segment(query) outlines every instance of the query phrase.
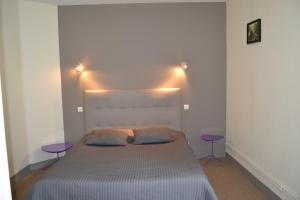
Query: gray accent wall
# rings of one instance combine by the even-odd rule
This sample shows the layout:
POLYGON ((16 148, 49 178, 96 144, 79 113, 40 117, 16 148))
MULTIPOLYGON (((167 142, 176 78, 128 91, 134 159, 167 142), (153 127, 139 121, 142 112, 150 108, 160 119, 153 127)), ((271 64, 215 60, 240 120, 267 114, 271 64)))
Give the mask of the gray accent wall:
MULTIPOLYGON (((182 122, 183 129, 197 157, 202 157, 208 154, 210 150, 210 145, 202 141, 199 136, 204 132, 216 133, 225 135, 226 87, 226 4, 220 3, 175 3, 141 4, 95 5, 59 6, 59 31, 63 105, 65 137, 67 141, 77 142, 84 132, 84 113, 77 113, 77 106, 83 106, 84 89, 133 89, 168 88, 174 87, 181 88, 183 104, 190 104, 190 110, 183 111, 182 122), (180 71, 177 66, 183 61, 187 62, 189 67, 187 71, 180 71), (85 70, 80 74, 75 72, 75 66, 80 63, 84 64, 85 70)), ((218 156, 224 156, 225 140, 215 143, 215 149, 218 156)))

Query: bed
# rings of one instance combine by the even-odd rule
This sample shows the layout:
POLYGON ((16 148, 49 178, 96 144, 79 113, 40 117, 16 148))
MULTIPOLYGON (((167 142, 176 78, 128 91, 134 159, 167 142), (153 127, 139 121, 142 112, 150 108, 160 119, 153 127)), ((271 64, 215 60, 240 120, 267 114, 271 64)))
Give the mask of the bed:
POLYGON ((175 141, 169 143, 141 145, 129 144, 125 146, 113 146, 105 147, 85 145, 82 139, 58 162, 51 167, 46 173, 31 189, 27 196, 27 200, 117 200, 216 200, 217 198, 204 173, 188 144, 183 133, 179 131, 181 126, 180 91, 142 91, 121 91, 102 94, 102 92, 87 92, 85 96, 85 107, 86 131, 114 126, 129 126, 152 125, 167 125, 172 128, 171 134, 175 141), (109 120, 99 123, 98 118, 107 116, 110 112, 109 120), (127 113, 128 117, 117 112, 127 113))

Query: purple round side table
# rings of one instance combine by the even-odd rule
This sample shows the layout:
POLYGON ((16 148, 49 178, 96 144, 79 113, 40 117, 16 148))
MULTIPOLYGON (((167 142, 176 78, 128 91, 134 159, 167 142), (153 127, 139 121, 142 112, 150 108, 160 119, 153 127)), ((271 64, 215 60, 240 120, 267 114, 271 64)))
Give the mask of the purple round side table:
POLYGON ((72 147, 73 145, 70 143, 55 143, 57 144, 53 144, 44 146, 43 145, 41 149, 46 152, 51 153, 56 153, 57 155, 57 159, 59 159, 59 153, 66 151, 72 147))
POLYGON ((216 159, 217 161, 217 157, 214 154, 214 142, 219 140, 224 139, 224 136, 211 134, 204 134, 200 136, 201 139, 207 142, 211 142, 211 151, 210 155, 207 156, 202 159, 208 159, 208 160, 212 159, 216 159))

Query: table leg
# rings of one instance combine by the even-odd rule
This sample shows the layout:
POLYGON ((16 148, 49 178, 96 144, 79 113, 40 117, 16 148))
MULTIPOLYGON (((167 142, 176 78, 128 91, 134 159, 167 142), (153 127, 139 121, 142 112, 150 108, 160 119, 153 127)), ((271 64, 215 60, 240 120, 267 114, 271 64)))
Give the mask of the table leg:
POLYGON ((58 161, 59 161, 60 157, 59 158, 59 154, 60 153, 56 152, 57 157, 55 161, 55 159, 53 159, 53 162, 46 166, 41 169, 46 170, 48 169, 54 164, 58 161))
POLYGON ((214 155, 214 141, 211 141, 211 150, 210 155, 207 156, 201 159, 202 160, 204 160, 204 163, 202 164, 206 164, 209 160, 213 160, 222 161, 214 155))
POLYGON ((211 156, 213 159, 214 155, 214 150, 213 145, 214 147, 214 141, 212 141, 211 144, 211 156))

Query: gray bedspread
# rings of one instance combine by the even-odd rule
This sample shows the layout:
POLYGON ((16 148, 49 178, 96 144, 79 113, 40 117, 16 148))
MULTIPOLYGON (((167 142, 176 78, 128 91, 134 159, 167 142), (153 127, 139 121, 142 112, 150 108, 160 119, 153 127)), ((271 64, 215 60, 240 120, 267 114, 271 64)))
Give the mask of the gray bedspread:
POLYGON ((217 198, 205 175, 198 162, 187 143, 185 137, 180 133, 174 132, 175 141, 170 143, 145 145, 135 145, 131 144, 125 147, 110 147, 88 146, 81 142, 76 145, 68 152, 66 156, 53 165, 45 174, 31 189, 27 195, 26 200, 216 200, 217 198))

